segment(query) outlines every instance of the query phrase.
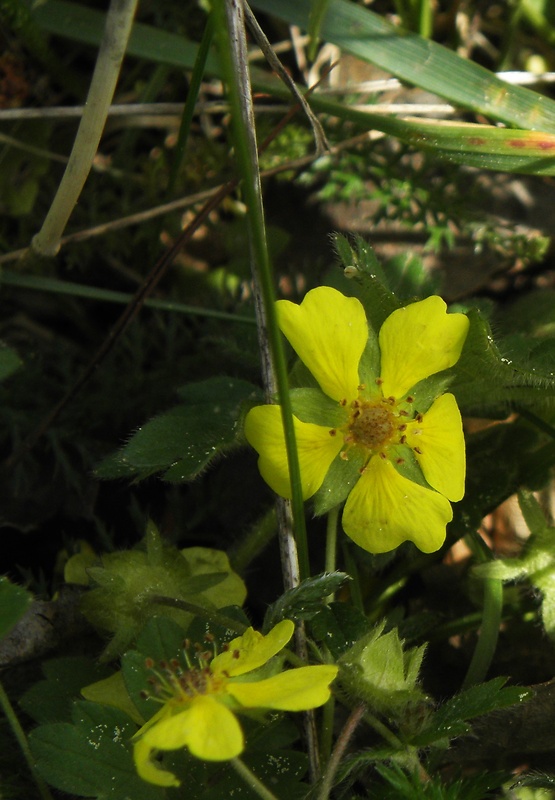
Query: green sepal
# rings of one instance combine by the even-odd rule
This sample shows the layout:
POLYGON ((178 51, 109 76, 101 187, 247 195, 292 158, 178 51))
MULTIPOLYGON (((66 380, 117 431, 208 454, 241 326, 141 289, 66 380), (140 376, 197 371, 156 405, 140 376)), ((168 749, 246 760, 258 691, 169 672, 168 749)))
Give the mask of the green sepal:
POLYGON ((407 445, 393 445, 388 448, 388 457, 399 474, 415 483, 430 489, 430 485, 426 480, 415 456, 413 451, 407 445))
POLYGON ((246 594, 244 583, 231 569, 225 553, 204 548, 194 548, 181 551, 164 543, 151 522, 147 530, 146 551, 140 549, 106 554, 101 557, 101 567, 89 568, 89 574, 97 585, 82 598, 82 611, 94 625, 113 634, 113 638, 103 653, 103 659, 108 660, 126 649, 149 618, 161 613, 185 627, 192 621, 192 614, 178 608, 156 605, 153 601, 153 596, 163 596, 192 603, 213 610, 221 604, 243 604, 246 594))
POLYGON ((149 680, 152 676, 152 670, 146 666, 146 658, 153 659, 155 669, 159 669, 159 661, 168 662, 179 655, 183 647, 185 635, 185 630, 173 620, 163 615, 149 620, 137 638, 136 648, 125 652, 121 660, 121 670, 125 688, 131 700, 146 721, 160 708, 160 704, 144 696, 144 692, 150 688, 149 680))
POLYGON ((450 385, 453 380, 453 375, 451 371, 443 371, 422 380, 409 390, 407 396, 414 397, 414 402, 410 404, 400 404, 400 407, 406 409, 412 415, 419 413, 423 414, 427 412, 433 404, 435 400, 448 391, 450 385))
POLYGON ((327 427, 331 429, 346 424, 348 414, 345 409, 335 401, 325 395, 320 389, 308 388, 297 388, 290 391, 293 414, 302 421, 327 427))
POLYGON ((358 297, 364 306, 369 322, 374 331, 378 331, 387 317, 402 304, 388 287, 387 277, 370 244, 357 234, 354 238, 354 245, 350 244, 349 240, 341 234, 334 234, 334 244, 338 255, 345 268, 345 275, 351 279, 354 285, 352 293, 358 297))
POLYGON ((396 627, 384 634, 385 620, 360 640, 339 659, 340 671, 339 680, 349 692, 367 702, 372 709, 388 716, 398 715, 408 706, 425 701, 426 697, 417 685, 420 669, 426 646, 415 647, 404 649, 396 627))
POLYGON ((359 363, 359 378, 361 383, 365 388, 362 394, 369 399, 382 395, 381 391, 376 381, 380 376, 381 356, 377 333, 369 324, 368 333, 368 339, 366 344, 359 363))
POLYGON ((333 460, 320 488, 313 498, 313 508, 316 516, 321 516, 344 501, 353 488, 360 477, 360 472, 367 458, 360 448, 354 448, 349 451, 347 461, 339 455, 333 460))

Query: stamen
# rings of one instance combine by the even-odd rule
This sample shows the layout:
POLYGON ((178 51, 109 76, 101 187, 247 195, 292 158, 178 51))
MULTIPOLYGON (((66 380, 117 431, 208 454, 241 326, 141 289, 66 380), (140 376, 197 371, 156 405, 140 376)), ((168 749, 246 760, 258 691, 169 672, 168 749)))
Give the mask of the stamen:
POLYGON ((413 449, 415 453, 422 454, 422 450, 418 447, 415 447, 413 449))
POLYGON ((339 405, 345 407, 347 404, 347 400, 348 399, 344 398, 339 401, 339 405))
POLYGON ((339 455, 342 460, 346 461, 350 460, 348 458, 348 456, 346 451, 341 451, 339 455))
POLYGON ((375 383, 379 386, 381 386, 383 383, 383 379, 379 377, 375 380, 375 383))
POLYGON ((335 437, 337 435, 337 431, 336 429, 333 429, 329 430, 329 435, 333 437, 335 437))
POLYGON ((405 459, 403 458, 397 458, 396 461, 397 464, 401 464, 405 463, 405 459))
POLYGON ((399 427, 398 425, 398 430, 401 431, 401 432, 406 430, 407 429, 407 425, 403 423, 399 427))
POLYGON ((423 420, 423 416, 421 413, 417 413, 415 418, 417 422, 421 423, 423 420))
POLYGON ((400 444, 405 444, 407 439, 406 435, 402 435, 400 438, 400 444))
POLYGON ((414 397, 410 396, 407 396, 406 401, 408 403, 413 403, 414 401, 414 397))
POLYGON ((380 452, 379 455, 383 460, 387 460, 387 456, 384 452, 380 452))

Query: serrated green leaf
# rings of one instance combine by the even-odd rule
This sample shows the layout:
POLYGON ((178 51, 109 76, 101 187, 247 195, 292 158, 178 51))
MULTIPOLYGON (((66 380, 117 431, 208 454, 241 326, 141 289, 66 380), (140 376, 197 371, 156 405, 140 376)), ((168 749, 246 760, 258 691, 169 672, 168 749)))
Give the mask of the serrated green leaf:
POLYGON ((0 577, 0 639, 6 636, 31 605, 33 599, 31 594, 22 587, 12 583, 5 577, 0 577))
POLYGON ((476 685, 446 701, 434 714, 431 721, 426 730, 422 732, 412 739, 411 743, 417 746, 425 746, 442 738, 458 736, 471 729, 465 722, 489 712, 524 702, 533 696, 533 691, 525 687, 504 687, 507 678, 498 677, 486 683, 476 685))
POLYGON ((102 800, 127 800, 131 797, 135 800, 162 800, 165 795, 164 791, 146 783, 139 778, 133 765, 131 738, 138 728, 122 711, 84 701, 75 704, 73 714, 74 724, 58 723, 42 725, 31 733, 29 742, 39 773, 53 786, 70 794, 102 800))
POLYGON ((77 656, 51 659, 43 662, 42 667, 45 679, 39 681, 29 688, 19 700, 19 705, 31 718, 40 723, 69 721, 71 717, 72 702, 80 696, 80 691, 84 686, 109 676, 110 670, 85 657, 77 656))
POLYGON ((302 620, 310 619, 321 609, 325 598, 336 592, 346 581, 350 580, 350 576, 342 572, 332 572, 305 579, 295 588, 288 590, 269 607, 265 616, 263 628, 266 632, 283 619, 302 620))
POLYGON ((260 400, 260 390, 245 381, 225 378, 214 378, 182 389, 180 393, 185 403, 155 417, 138 430, 118 453, 106 459, 97 467, 96 474, 101 478, 136 477, 142 479, 162 471, 166 480, 179 482, 192 480, 196 477, 224 452, 238 443, 242 434, 239 420, 242 404, 249 400, 260 400))

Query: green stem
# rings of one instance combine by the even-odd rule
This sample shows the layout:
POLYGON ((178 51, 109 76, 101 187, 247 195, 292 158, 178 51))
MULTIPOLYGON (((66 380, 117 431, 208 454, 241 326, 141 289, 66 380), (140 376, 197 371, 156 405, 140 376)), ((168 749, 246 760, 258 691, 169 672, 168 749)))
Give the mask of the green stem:
POLYGON ((48 787, 36 770, 33 756, 30 750, 25 732, 21 726, 10 701, 1 683, 0 684, 0 706, 22 751, 32 776, 38 788, 40 795, 43 800, 54 800, 48 787))
POLYGON ((326 539, 325 566, 325 571, 329 573, 334 572, 336 568, 337 529, 340 506, 336 506, 329 511, 327 516, 326 539))
POLYGON ((55 256, 60 247, 60 239, 90 171, 100 140, 115 89, 121 65, 125 52, 138 0, 112 0, 107 16, 103 38, 99 51, 84 111, 67 167, 42 227, 32 240, 32 247, 35 252, 44 256, 55 256))
POLYGON ((287 364, 277 318, 273 273, 267 247, 258 161, 256 149, 255 127, 244 30, 240 21, 241 7, 219 0, 213 4, 215 30, 218 41, 223 74, 228 88, 234 131, 234 141, 236 157, 242 179, 242 187, 247 207, 254 281, 260 292, 261 304, 260 330, 267 334, 272 366, 266 373, 266 387, 271 394, 274 381, 279 395, 291 483, 293 523, 299 559, 300 578, 304 579, 310 575, 302 489, 289 391, 287 364), (226 15, 226 4, 229 11, 226 15))
POLYGON ((503 602, 503 585, 501 580, 492 578, 486 578, 483 583, 484 599, 482 625, 476 647, 467 673, 462 685, 463 690, 484 680, 493 658, 497 643, 502 614, 503 602))
POLYGON ((247 630, 248 626, 243 624, 237 620, 220 613, 181 599, 160 595, 153 595, 148 599, 152 603, 172 607, 182 610, 206 620, 217 625, 227 628, 241 635, 247 630))
POLYGON ((198 96, 213 35, 213 18, 211 14, 207 20, 202 39, 198 49, 189 85, 186 102, 184 108, 177 140, 174 158, 171 168, 168 189, 170 196, 174 191, 180 167, 183 159, 198 96))
MULTIPOLYGON (((325 572, 330 573, 335 572, 336 566, 337 534, 338 521, 340 506, 338 505, 330 510, 327 515, 326 538, 325 565, 325 572)), ((334 601, 335 597, 333 593, 326 598, 326 602, 330 603, 334 601)))
POLYGON ((236 771, 243 779, 250 789, 257 793, 262 800, 278 800, 277 796, 272 793, 257 777, 246 765, 240 758, 233 758, 230 762, 236 771))
POLYGON ((243 575, 248 567, 252 562, 276 535, 276 529, 277 525, 276 516, 276 511, 273 506, 269 511, 250 528, 239 542, 231 547, 228 554, 232 568, 239 574, 243 575))
MULTIPOLYGON (((45 277, 2 270, 0 274, 0 286, 5 285, 20 287, 32 290, 82 297, 93 300, 128 305, 134 297, 127 293, 100 288, 58 279, 45 277)), ((255 324, 254 318, 241 315, 198 307, 176 302, 150 298, 143 301, 145 306, 189 315, 217 319, 251 325, 255 324)))

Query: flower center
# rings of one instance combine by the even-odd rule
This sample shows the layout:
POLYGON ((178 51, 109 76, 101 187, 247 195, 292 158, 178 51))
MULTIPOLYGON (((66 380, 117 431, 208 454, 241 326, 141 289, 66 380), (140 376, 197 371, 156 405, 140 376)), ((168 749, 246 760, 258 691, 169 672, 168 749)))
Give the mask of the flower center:
POLYGON ((186 702, 198 695, 215 694, 222 691, 227 681, 227 675, 214 673, 209 665, 215 653, 204 650, 197 644, 192 649, 188 640, 184 646, 182 653, 183 661, 176 658, 169 661, 160 661, 156 666, 151 658, 146 660, 146 665, 153 675, 148 680, 151 690, 143 693, 143 695, 162 703, 173 702, 186 702), (191 648, 195 653, 192 660, 190 653, 191 648), (192 664, 193 659, 198 665, 192 664))
POLYGON ((379 449, 389 442, 396 428, 394 416, 391 410, 384 404, 375 405, 364 401, 354 401, 358 404, 353 410, 348 427, 348 437, 353 443, 372 450, 379 449))

